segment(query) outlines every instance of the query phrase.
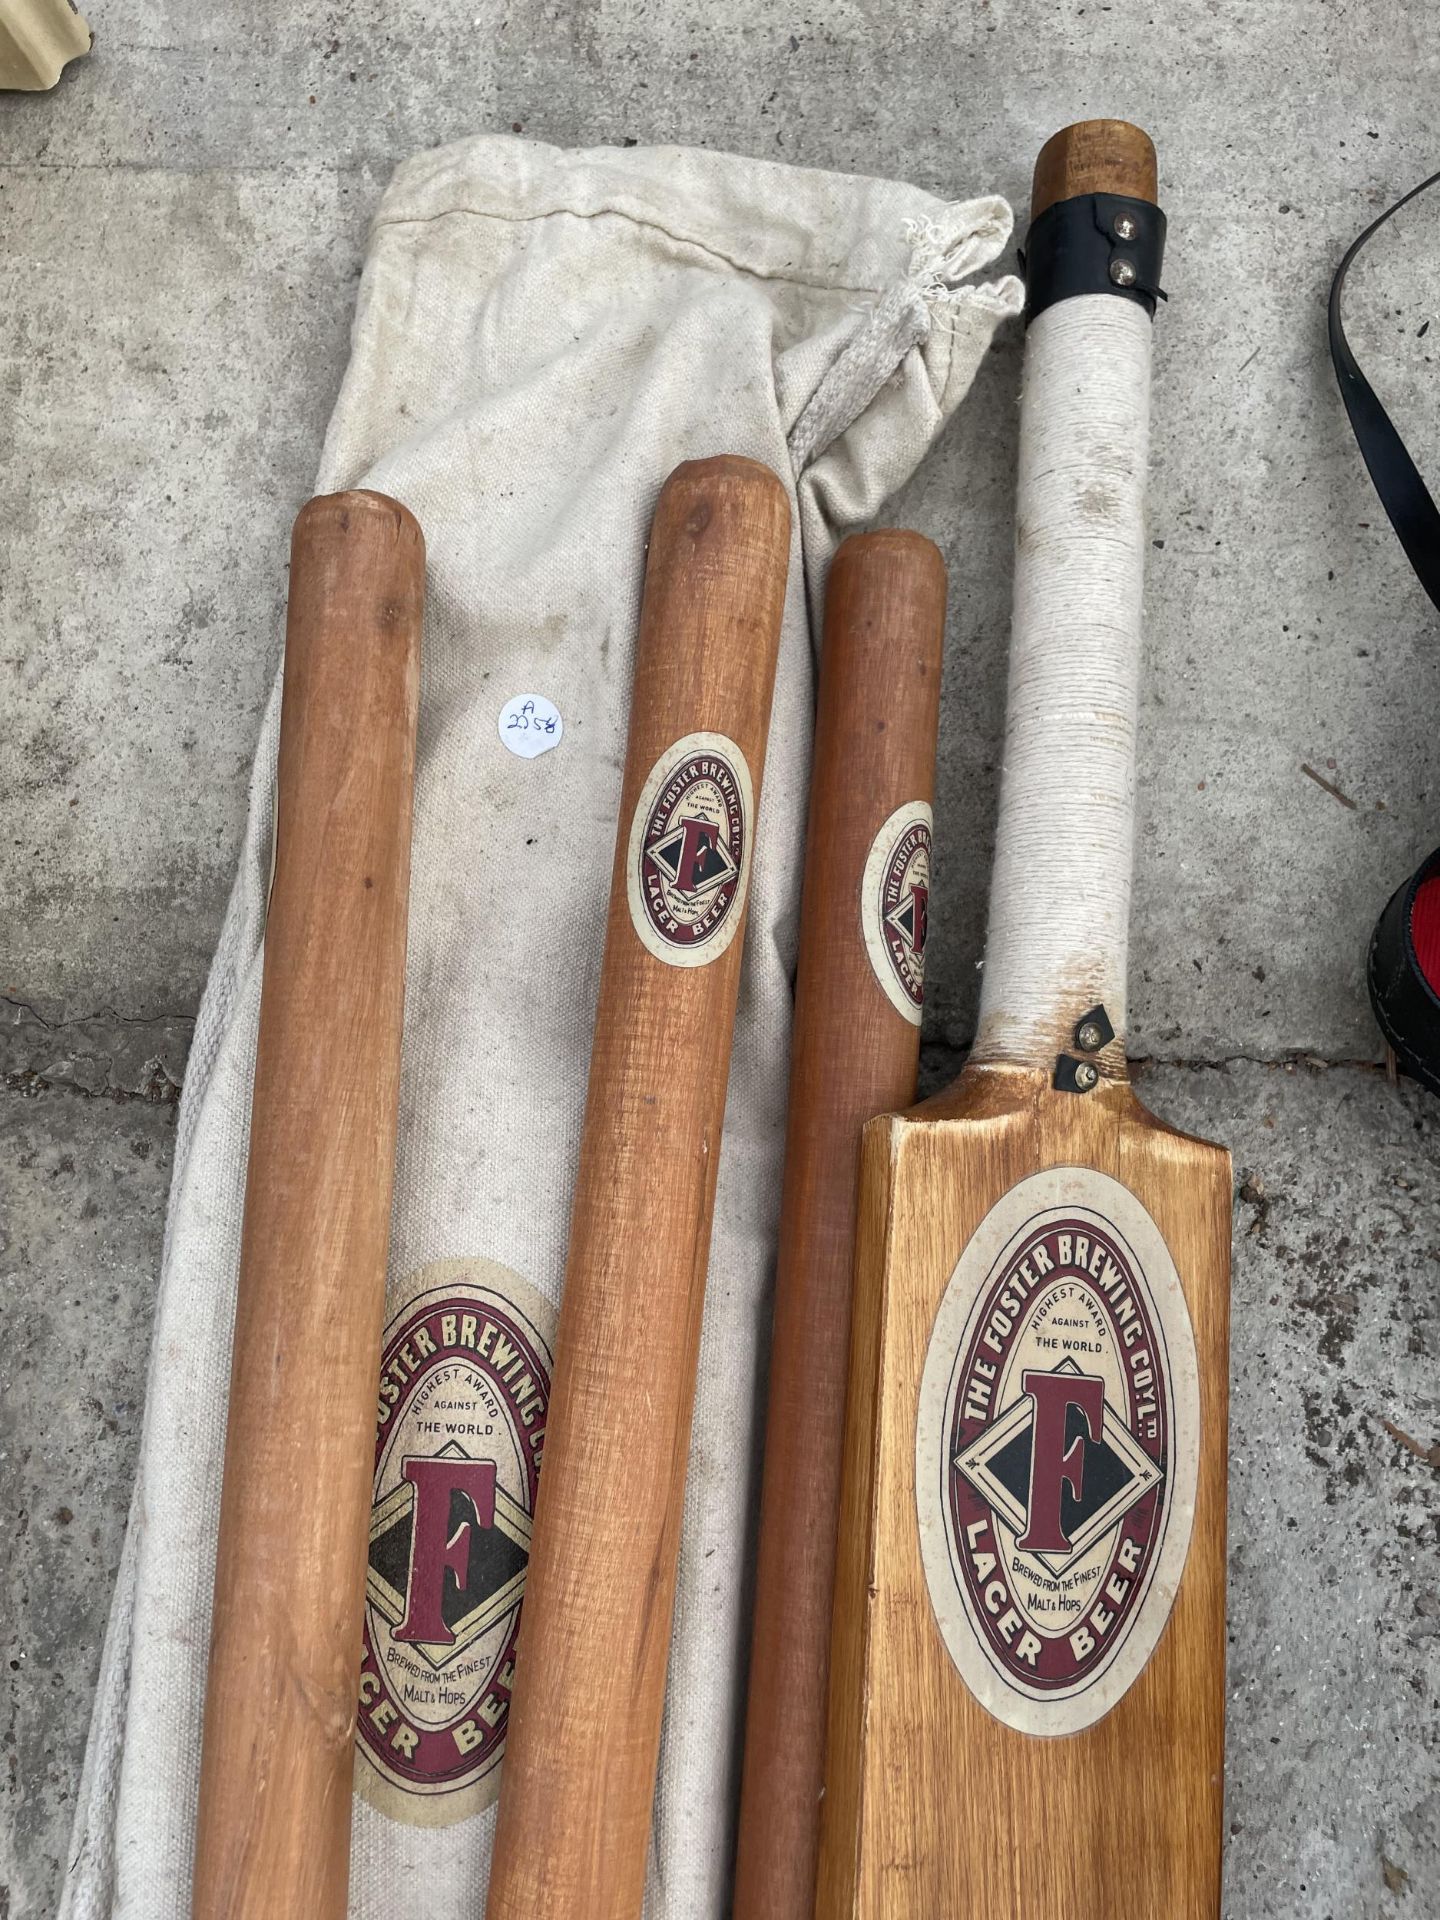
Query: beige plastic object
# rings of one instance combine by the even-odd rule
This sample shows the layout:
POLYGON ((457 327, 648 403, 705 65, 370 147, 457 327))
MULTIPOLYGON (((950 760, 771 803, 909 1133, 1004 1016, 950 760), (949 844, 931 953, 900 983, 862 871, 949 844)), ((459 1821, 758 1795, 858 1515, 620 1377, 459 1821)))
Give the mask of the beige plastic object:
POLYGON ((0 0, 0 90, 46 91, 56 84, 66 63, 89 52, 94 37, 86 21, 67 0, 0 0))

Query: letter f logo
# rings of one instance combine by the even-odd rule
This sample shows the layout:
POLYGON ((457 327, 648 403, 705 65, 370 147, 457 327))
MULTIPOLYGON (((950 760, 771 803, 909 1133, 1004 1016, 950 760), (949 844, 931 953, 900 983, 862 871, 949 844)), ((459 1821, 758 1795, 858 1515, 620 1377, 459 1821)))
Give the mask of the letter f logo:
POLYGON ((1083 1494, 1085 1440, 1081 1433, 1066 1447, 1067 1414, 1072 1404, 1081 1411, 1090 1440, 1098 1444, 1102 1438, 1104 1411, 1104 1383, 1100 1377, 1026 1369, 1020 1381, 1034 1408, 1026 1532, 1016 1541, 1018 1549, 1041 1553, 1069 1553, 1072 1547, 1061 1520, 1063 1489, 1067 1484, 1076 1502, 1083 1494))
POLYGON ((494 1525, 496 1470, 494 1462, 479 1462, 442 1455, 436 1458, 413 1456, 402 1459, 402 1476, 414 1489, 406 1616, 393 1635, 398 1640, 451 1646, 456 1638, 444 1620, 445 1576, 451 1574, 460 1593, 468 1586, 473 1526, 488 1528, 494 1525), (461 1494, 472 1516, 451 1528, 452 1494, 461 1494))

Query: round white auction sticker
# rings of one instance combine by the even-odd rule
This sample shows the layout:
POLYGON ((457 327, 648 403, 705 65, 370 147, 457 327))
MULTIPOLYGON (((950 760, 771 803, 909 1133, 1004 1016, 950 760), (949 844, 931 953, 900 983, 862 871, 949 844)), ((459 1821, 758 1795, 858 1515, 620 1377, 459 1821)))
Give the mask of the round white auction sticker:
POLYGON ((563 720, 558 708, 544 694, 524 693, 512 697, 499 712, 497 726, 501 742, 515 755, 528 759, 536 757, 558 745, 563 735, 563 720))

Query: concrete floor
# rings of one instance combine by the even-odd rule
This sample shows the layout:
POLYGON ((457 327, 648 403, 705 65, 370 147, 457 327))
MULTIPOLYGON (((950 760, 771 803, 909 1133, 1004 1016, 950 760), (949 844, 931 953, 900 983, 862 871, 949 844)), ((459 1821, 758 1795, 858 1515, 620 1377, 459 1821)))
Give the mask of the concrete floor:
MULTIPOLYGON (((1436 618, 1411 579, 1350 445, 1324 352, 1323 295, 1338 252, 1372 213, 1431 169, 1439 57, 1421 9, 1261 0, 1183 7, 825 0, 779 15, 749 0, 614 0, 300 5, 224 12, 161 0, 93 0, 96 51, 46 97, 0 97, 0 637, 8 691, 0 768, 0 961, 7 1091, 0 1095, 0 1504, 14 1542, 0 1572, 6 1686, 0 1692, 0 1917, 52 1912, 136 1442, 177 1086, 235 855, 259 710, 278 655, 287 525, 309 486, 340 373, 367 221, 398 157, 473 130, 508 126, 556 143, 686 141, 915 180, 947 195, 996 187, 1023 210, 1032 155, 1056 125, 1095 111, 1139 118, 1157 134, 1172 238, 1159 340, 1132 1046, 1156 1111, 1236 1149, 1228 1920, 1440 1914, 1440 1106, 1382 1076, 1361 978, 1366 934, 1387 893, 1440 835, 1436 618)), ((952 577, 928 1068, 945 1071, 972 1025, 1003 697, 1018 336, 994 353, 964 414, 893 511, 942 542, 952 577)), ((1354 288, 1352 335, 1432 474, 1440 473, 1432 320, 1440 306, 1440 195, 1393 227, 1354 288)))

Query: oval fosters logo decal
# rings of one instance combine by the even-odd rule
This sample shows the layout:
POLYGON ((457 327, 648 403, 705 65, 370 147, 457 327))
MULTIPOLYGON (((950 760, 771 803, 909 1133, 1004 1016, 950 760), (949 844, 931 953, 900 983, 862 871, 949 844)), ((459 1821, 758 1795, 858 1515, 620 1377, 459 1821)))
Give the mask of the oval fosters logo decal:
POLYGON ((388 1325, 382 1359, 357 1740, 356 1790, 389 1816, 416 1825, 447 1825, 480 1811, 496 1797, 549 1394, 553 1310, 517 1276, 495 1262, 476 1259, 440 1262, 415 1274, 388 1325))
POLYGON ((1061 1167, 1020 1182, 987 1216, 961 1257, 936 1318, 921 1385, 916 1458, 921 1547, 932 1603, 950 1655, 973 1693, 993 1715, 1023 1732, 1046 1735, 1076 1732, 1108 1713, 1143 1669, 1167 1621, 1189 1549, 1198 1462, 1198 1375, 1191 1325, 1174 1263, 1156 1225, 1128 1189, 1095 1170, 1061 1167))
POLYGON ((627 887, 632 922, 647 950, 668 964, 684 967, 704 965, 726 952, 740 926, 747 884, 754 801, 748 766, 738 746, 724 735, 698 732, 676 742, 656 764, 645 782, 633 817, 628 850, 627 887))
POLYGON ((861 920, 866 947, 879 984, 896 1010, 918 1027, 922 1016, 932 837, 932 809, 924 802, 911 802, 892 813, 877 834, 866 862, 861 887, 861 920))

